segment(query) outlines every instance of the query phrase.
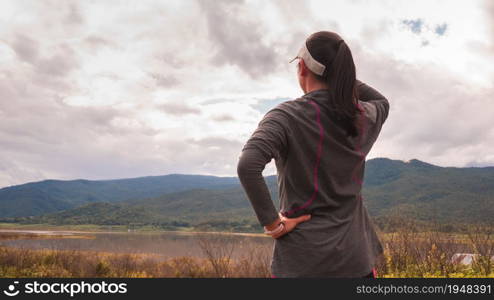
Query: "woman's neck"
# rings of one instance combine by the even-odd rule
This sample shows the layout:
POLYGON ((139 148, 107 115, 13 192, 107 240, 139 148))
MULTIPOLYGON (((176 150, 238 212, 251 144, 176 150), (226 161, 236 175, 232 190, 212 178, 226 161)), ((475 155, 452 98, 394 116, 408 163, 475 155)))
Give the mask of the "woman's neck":
POLYGON ((316 90, 327 89, 329 89, 329 86, 327 84, 315 79, 316 78, 310 78, 308 77, 303 87, 303 90, 305 94, 309 93, 316 90))

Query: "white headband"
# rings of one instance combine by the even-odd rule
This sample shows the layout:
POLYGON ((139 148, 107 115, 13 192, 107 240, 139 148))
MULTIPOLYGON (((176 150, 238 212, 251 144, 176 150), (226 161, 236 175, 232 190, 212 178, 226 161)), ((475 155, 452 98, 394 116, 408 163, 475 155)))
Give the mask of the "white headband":
POLYGON ((304 42, 296 57, 293 58, 290 62, 290 63, 294 61, 297 57, 303 59, 305 64, 308 68, 310 70, 314 73, 320 76, 322 76, 324 72, 326 67, 312 57, 307 47, 305 42, 304 42))

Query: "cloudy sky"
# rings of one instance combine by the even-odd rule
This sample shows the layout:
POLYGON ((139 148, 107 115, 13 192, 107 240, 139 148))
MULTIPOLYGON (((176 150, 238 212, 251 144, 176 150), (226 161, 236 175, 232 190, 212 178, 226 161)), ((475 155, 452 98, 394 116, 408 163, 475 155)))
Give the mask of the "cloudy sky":
MULTIPOLYGON (((391 111, 380 138, 368 156, 407 160, 415 158, 441 166, 494 166, 494 59, 494 1, 333 1, 263 0, 243 1, 191 0, 169 1, 34 1, 1 0, 0 6, 0 187, 47 179, 110 179, 179 173, 236 176, 236 165, 241 148, 267 110, 280 102, 295 98, 302 94, 296 81, 295 66, 287 63, 295 54, 307 36, 316 31, 327 30, 338 32, 347 41, 354 54, 358 78, 382 92, 391 102, 391 111)), ((273 161, 265 170, 264 175, 275 174, 273 161)))

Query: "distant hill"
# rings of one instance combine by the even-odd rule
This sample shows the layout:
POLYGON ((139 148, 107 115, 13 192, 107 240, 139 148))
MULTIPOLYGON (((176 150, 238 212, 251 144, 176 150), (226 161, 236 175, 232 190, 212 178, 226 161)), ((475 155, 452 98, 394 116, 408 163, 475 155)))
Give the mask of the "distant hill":
POLYGON ((370 215, 377 216, 389 215, 394 212, 422 220, 435 220, 445 222, 461 222, 492 221, 494 214, 494 167, 472 168, 440 167, 417 160, 406 162, 379 158, 367 161, 364 191, 364 196, 370 215))
MULTIPOLYGON (((376 219, 397 213, 426 221, 432 220, 444 223, 490 221, 494 215, 494 167, 476 168, 457 168, 436 166, 417 160, 406 162, 381 158, 367 160, 363 192, 364 202, 372 216, 376 219)), ((258 230, 258 223, 243 190, 238 182, 224 185, 216 184, 214 189, 208 189, 198 186, 158 196, 136 197, 127 197, 132 199, 118 202, 96 203, 92 202, 76 208, 32 218, 20 218, 16 221, 35 223, 39 222, 58 224, 131 224, 140 225, 151 224, 171 227, 208 225, 222 229, 227 228, 246 231, 258 230)), ((276 176, 267 176, 266 180, 276 206, 278 206, 276 176)))
MULTIPOLYGON (((47 223, 60 225, 72 224, 127 225, 156 225, 164 228, 182 226, 189 227, 203 224, 218 229, 231 229, 236 226, 238 231, 256 231, 259 227, 256 221, 249 203, 241 186, 238 184, 232 187, 212 189, 192 189, 184 191, 166 194, 154 198, 136 199, 115 203, 99 202, 86 204, 73 209, 32 217, 22 217, 10 220, 27 223, 47 223)), ((276 176, 267 176, 266 181, 277 207, 278 201, 276 189, 276 176)))
POLYGON ((226 188, 240 184, 237 177, 223 177, 195 175, 171 174, 162 176, 152 176, 126 179, 106 180, 72 180, 68 181, 58 180, 47 180, 8 187, 0 189, 0 217, 34 216, 74 208, 84 204, 99 202, 118 202, 133 199, 139 199, 159 196, 164 194, 182 191, 194 188, 226 188))

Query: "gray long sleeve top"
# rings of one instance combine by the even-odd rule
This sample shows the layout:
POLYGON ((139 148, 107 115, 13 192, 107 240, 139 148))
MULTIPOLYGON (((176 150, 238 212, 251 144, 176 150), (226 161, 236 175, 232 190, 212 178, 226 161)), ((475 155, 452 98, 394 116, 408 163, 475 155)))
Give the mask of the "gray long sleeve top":
POLYGON ((268 225, 278 218, 278 211, 287 217, 295 217, 305 214, 311 214, 311 220, 299 224, 294 230, 275 240, 271 265, 271 273, 278 277, 360 277, 370 273, 375 264, 376 257, 382 253, 383 249, 364 204, 361 192, 362 188, 366 156, 376 140, 389 113, 389 103, 385 97, 368 85, 357 80, 359 94, 358 107, 361 112, 357 120, 359 135, 354 137, 347 136, 344 129, 332 118, 326 107, 330 91, 324 89, 312 91, 299 98, 281 103, 266 113, 256 129, 243 147, 237 167, 237 172, 242 185, 261 225, 268 225), (276 165, 280 206, 279 211, 275 207, 262 174, 265 167, 274 157, 276 165))

